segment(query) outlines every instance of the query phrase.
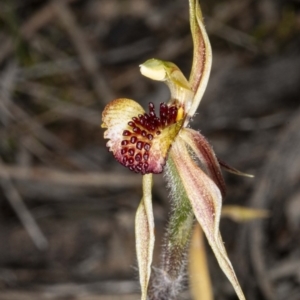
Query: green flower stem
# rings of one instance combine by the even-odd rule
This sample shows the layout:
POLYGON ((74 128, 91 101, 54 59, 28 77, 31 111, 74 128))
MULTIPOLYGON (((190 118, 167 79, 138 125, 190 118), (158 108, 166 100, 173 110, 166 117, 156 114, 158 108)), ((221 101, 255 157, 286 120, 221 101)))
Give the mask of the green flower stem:
POLYGON ((162 264, 163 269, 167 272, 172 279, 176 279, 182 274, 186 261, 185 257, 187 253, 193 224, 194 216, 190 203, 180 179, 177 168, 173 162, 171 155, 167 162, 167 178, 168 184, 171 194, 173 206, 168 225, 162 264))
POLYGON ((167 162, 166 173, 166 177, 170 191, 173 205, 166 233, 165 242, 162 252, 162 259, 160 268, 156 270, 152 279, 149 291, 149 299, 154 300, 167 299, 171 300, 176 298, 182 287, 182 283, 186 276, 185 269, 187 262, 187 258, 189 247, 189 243, 192 231, 194 216, 189 200, 181 183, 178 171, 170 155, 167 162))

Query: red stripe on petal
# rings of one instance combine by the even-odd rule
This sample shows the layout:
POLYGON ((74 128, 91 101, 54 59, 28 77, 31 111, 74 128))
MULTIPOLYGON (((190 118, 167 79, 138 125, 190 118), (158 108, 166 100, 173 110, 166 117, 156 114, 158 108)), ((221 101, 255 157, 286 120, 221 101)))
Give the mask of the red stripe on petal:
POLYGON ((240 300, 245 300, 244 296, 233 268, 227 255, 219 230, 219 226, 221 214, 222 200, 221 192, 215 182, 208 177, 196 164, 190 156, 186 146, 185 142, 179 135, 170 152, 170 157, 173 161, 175 165, 183 186, 189 199, 195 215, 203 230, 221 268, 233 286, 240 300))
POLYGON ((204 167, 206 172, 209 176, 217 185, 221 191, 224 197, 226 193, 226 188, 219 162, 212 148, 206 138, 198 132, 192 129, 184 128, 180 133, 181 138, 186 142, 196 155, 200 162, 204 167))
POLYGON ((191 88, 195 95, 192 104, 190 108, 187 112, 188 115, 186 125, 189 120, 195 113, 199 105, 206 88, 208 81, 210 73, 212 61, 212 52, 209 40, 203 23, 203 19, 200 7, 198 0, 189 0, 190 6, 190 23, 194 47, 193 59, 193 63, 189 81, 191 88))

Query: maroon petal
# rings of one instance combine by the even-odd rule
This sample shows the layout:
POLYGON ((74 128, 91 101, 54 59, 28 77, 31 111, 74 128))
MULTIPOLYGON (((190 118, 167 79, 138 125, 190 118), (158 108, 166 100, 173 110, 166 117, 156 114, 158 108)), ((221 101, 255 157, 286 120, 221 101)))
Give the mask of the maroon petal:
POLYGON ((203 135, 196 131, 188 128, 184 128, 180 133, 180 137, 183 139, 196 155, 208 176, 214 181, 219 188, 223 196, 225 196, 226 188, 222 173, 221 171, 219 162, 212 148, 208 142, 203 135))

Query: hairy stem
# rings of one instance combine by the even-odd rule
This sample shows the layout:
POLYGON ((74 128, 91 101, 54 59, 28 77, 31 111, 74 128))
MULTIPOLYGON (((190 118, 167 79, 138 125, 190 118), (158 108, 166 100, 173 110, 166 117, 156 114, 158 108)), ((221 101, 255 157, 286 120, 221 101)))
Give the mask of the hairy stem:
POLYGON ((189 242, 192 230, 194 216, 190 204, 178 175, 178 171, 170 154, 167 164, 166 178, 168 183, 172 200, 172 210, 166 231, 165 242, 162 253, 161 267, 155 270, 150 284, 149 295, 148 294, 150 300, 176 299, 186 277, 185 274, 185 269, 187 262, 186 258, 188 251, 189 242))

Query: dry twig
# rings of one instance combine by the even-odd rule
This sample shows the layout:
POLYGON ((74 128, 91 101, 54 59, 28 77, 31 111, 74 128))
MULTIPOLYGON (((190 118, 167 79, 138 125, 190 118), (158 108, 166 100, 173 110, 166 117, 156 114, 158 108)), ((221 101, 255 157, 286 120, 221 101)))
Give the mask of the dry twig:
MULTIPOLYGON (((291 190, 294 185, 298 183, 298 179, 300 175, 299 171, 300 161, 299 155, 300 137, 300 110, 297 110, 290 122, 277 140, 276 146, 272 152, 260 178, 259 183, 251 200, 254 207, 268 209, 272 202, 272 206, 275 205, 275 200, 280 205, 286 196, 286 191, 291 190)), ((266 265, 264 244, 265 246, 264 235, 264 230, 263 221, 259 220, 252 224, 251 239, 250 249, 252 262, 258 279, 258 282, 266 299, 271 300, 276 299, 272 278, 268 274, 268 269, 266 265)))
POLYGON ((105 82, 104 78, 101 74, 97 60, 93 54, 83 33, 77 23, 72 13, 67 4, 60 1, 54 1, 54 7, 55 11, 60 21, 68 33, 80 57, 83 66, 91 78, 92 84, 98 98, 103 101, 102 104, 107 104, 110 100, 114 98, 112 91, 108 87, 107 83, 105 82))
MULTIPOLYGON (((20 31, 20 36, 26 40, 30 40, 38 30, 39 30, 53 20, 56 15, 54 9, 53 11, 53 6, 52 2, 48 3, 42 8, 34 14, 21 26, 20 31)), ((14 41, 12 37, 8 37, 2 44, 0 52, 0 62, 4 60, 14 49, 14 41)), ((77 0, 61 0, 63 2, 69 3, 77 0)))
POLYGON ((48 242, 35 220, 27 208, 22 199, 20 195, 12 182, 10 178, 10 174, 6 170, 0 160, 1 178, 1 183, 2 189, 8 200, 11 206, 15 212, 37 248, 41 250, 45 250, 48 246, 48 242))
POLYGON ((40 167, 30 168, 15 166, 11 166, 2 164, 0 171, 0 177, 4 178, 8 176, 13 179, 18 180, 22 180, 40 182, 45 182, 53 184, 58 184, 74 186, 106 188, 123 188, 136 187, 141 184, 140 177, 135 174, 128 174, 112 173, 104 172, 106 173, 92 172, 74 172, 70 173, 47 168, 40 167))

